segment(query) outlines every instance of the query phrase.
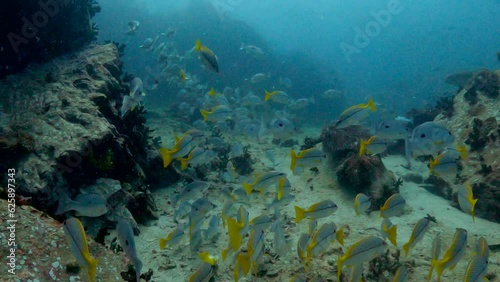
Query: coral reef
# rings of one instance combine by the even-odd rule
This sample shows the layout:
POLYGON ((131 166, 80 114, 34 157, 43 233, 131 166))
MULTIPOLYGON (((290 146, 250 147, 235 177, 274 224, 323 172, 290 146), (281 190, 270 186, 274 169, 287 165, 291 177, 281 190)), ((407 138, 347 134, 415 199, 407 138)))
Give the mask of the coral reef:
POLYGON ((358 144, 361 138, 368 138, 369 136, 368 132, 361 127, 357 126, 353 126, 341 129, 336 129, 334 123, 322 129, 320 139, 322 143, 324 152, 326 153, 331 164, 335 167, 341 163, 341 161, 347 157, 354 152, 357 152, 358 148, 358 144))
POLYGON ((0 91, 1 103, 8 118, 0 122, 0 131, 4 133, 0 139, 0 167, 14 167, 18 172, 18 187, 17 192, 20 196, 33 198, 32 205, 50 214, 56 207, 59 193, 63 191, 74 196, 80 188, 95 184, 97 178, 113 178, 124 184, 129 183, 133 189, 129 192, 139 208, 131 210, 137 220, 156 219, 154 201, 140 193, 146 193, 148 184, 176 181, 176 174, 168 174, 168 170, 161 170, 162 160, 151 139, 151 130, 145 126, 144 109, 139 109, 130 113, 122 119, 114 105, 120 106, 123 95, 128 93, 128 87, 120 80, 121 64, 115 44, 92 46, 67 58, 57 58, 49 63, 31 68, 22 74, 9 76, 2 80, 3 87, 0 91), (47 84, 48 73, 51 82, 47 84))
POLYGON ((3 36, 0 40, 0 44, 2 51, 0 58, 0 79, 8 74, 17 73, 31 63, 41 63, 46 62, 57 56, 77 50, 96 39, 98 28, 91 20, 101 9, 95 0, 49 0, 45 1, 29 0, 21 1, 1 1, 0 10, 9 12, 2 14, 2 24, 0 28, 0 32, 3 36))
POLYGON ((500 204, 497 200, 500 196, 500 189, 498 189, 500 182, 500 167, 498 163, 498 151, 500 147, 500 127, 497 120, 500 103, 499 95, 500 91, 500 71, 481 70, 472 76, 454 98, 454 112, 452 116, 438 115, 435 120, 447 127, 458 140, 466 143, 469 153, 467 158, 462 161, 462 169, 459 179, 455 179, 455 183, 448 184, 441 179, 438 184, 434 178, 425 181, 433 186, 429 190, 434 191, 438 190, 441 195, 452 200, 453 204, 458 207, 456 199, 456 189, 466 181, 473 189, 474 197, 479 199, 475 207, 475 215, 500 223, 500 204))
POLYGON ((379 157, 366 155, 360 156, 354 154, 343 161, 340 165, 336 173, 339 184, 344 188, 356 194, 359 193, 364 193, 371 198, 372 206, 376 209, 383 204, 385 200, 393 194, 399 192, 399 188, 403 182, 400 179, 396 180, 393 172, 387 169, 379 157))

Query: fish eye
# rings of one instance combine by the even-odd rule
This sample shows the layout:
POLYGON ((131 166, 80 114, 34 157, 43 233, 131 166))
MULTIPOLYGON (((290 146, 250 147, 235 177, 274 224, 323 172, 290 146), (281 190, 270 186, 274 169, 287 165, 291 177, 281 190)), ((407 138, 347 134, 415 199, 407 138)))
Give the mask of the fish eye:
POLYGON ((128 240, 125 240, 125 243, 128 247, 129 245, 129 244, 128 240))
POLYGON ((421 134, 421 138, 425 138, 427 136, 425 134, 421 134))
POLYGON ((385 128, 389 128, 389 125, 385 125, 385 128))
POLYGON ((283 127, 283 123, 279 123, 278 125, 279 127, 283 127))

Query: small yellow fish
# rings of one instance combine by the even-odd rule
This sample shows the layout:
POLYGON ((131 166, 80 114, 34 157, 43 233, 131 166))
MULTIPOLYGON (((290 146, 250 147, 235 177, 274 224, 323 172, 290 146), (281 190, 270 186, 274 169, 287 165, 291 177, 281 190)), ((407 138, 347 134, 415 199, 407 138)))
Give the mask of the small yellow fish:
POLYGON ((202 45, 200 40, 198 39, 196 42, 195 47, 195 51, 200 52, 199 60, 207 67, 213 71, 217 73, 219 72, 219 68, 218 61, 217 57, 214 52, 207 47, 202 45))
POLYGON ((335 123, 335 128, 339 129, 354 125, 359 125, 360 121, 365 118, 369 115, 369 111, 376 111, 376 108, 372 98, 371 97, 367 104, 361 104, 355 105, 349 108, 342 112, 338 119, 336 125, 335 123))
POLYGON ((460 187, 459 188, 457 194, 458 202, 461 209, 466 213, 471 215, 472 217, 473 222, 475 222, 474 213, 474 207, 478 200, 473 198, 473 192, 469 184, 466 183, 466 184, 460 187))
MULTIPOLYGON (((431 265, 436 270, 438 277, 438 282, 439 282, 442 274, 444 270, 448 268, 452 270, 456 265, 460 259, 464 256, 466 248, 467 242, 467 231, 461 228, 457 228, 452 243, 445 254, 442 260, 432 260, 431 265)), ((428 276, 428 280, 432 279, 428 276)))
POLYGON ((92 257, 89 252, 88 248, 86 235, 83 227, 80 221, 76 218, 69 218, 64 221, 63 226, 64 232, 68 240, 71 249, 73 254, 81 266, 87 269, 90 281, 92 282, 95 281, 95 277, 98 260, 92 257))
POLYGON ((388 246, 386 242, 382 239, 378 237, 374 236, 368 236, 355 243, 348 248, 344 255, 338 257, 337 263, 338 263, 337 269, 338 271, 337 276, 339 280, 342 270, 343 265, 350 266, 355 266, 371 260, 383 254, 386 250, 388 246))
POLYGON ((429 220, 425 218, 421 218, 416 224, 413 229, 410 237, 407 243, 403 245, 403 248, 405 252, 405 256, 408 256, 410 249, 414 247, 418 242, 422 240, 430 225, 430 221, 429 220))
POLYGON ((406 202, 402 196, 398 193, 396 193, 392 195, 392 196, 388 198, 384 204, 380 209, 380 217, 387 218, 399 215, 404 211, 404 209, 406 202))
POLYGON ((463 282, 471 282, 488 281, 485 276, 486 276, 487 267, 488 265, 488 259, 482 256, 476 256, 471 259, 467 267, 463 282))
POLYGON ((334 202, 330 200, 325 200, 312 205, 306 210, 295 205, 296 218, 295 216, 295 222, 299 222, 305 218, 313 219, 317 219, 326 217, 334 213, 338 208, 334 202))
POLYGON ((169 150, 164 148, 160 148, 160 153, 162 157, 163 161, 164 168, 168 167, 174 158, 180 159, 190 152, 194 146, 196 142, 193 142, 193 136, 189 134, 185 134, 181 137, 176 137, 176 143, 173 149, 169 150))
POLYGON ((388 142, 383 139, 376 136, 372 136, 367 140, 361 139, 360 141, 360 145, 359 156, 361 156, 365 154, 374 155, 379 154, 383 152, 387 149, 387 143, 388 142))

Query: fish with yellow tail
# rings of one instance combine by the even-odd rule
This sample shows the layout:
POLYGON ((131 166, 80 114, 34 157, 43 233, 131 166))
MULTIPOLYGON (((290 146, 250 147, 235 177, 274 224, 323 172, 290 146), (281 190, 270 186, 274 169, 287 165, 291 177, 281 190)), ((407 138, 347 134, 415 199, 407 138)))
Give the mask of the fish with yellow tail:
POLYGON ((387 218, 400 215, 403 213, 405 206, 406 202, 404 198, 398 193, 395 193, 387 199, 383 206, 380 209, 380 217, 387 218))
POLYGON ((305 218, 313 219, 317 219, 326 217, 334 213, 338 208, 338 207, 333 201, 329 200, 324 200, 310 206, 307 210, 300 207, 295 206, 296 217, 295 215, 295 222, 299 222, 305 218))
MULTIPOLYGON (((439 259, 441 251, 441 241, 440 237, 435 237, 433 241, 433 242, 431 250, 431 261, 436 261, 439 259)), ((431 265, 431 267, 428 274, 428 279, 429 281, 432 276, 433 270, 434 270, 434 266, 431 265)))
POLYGON ((213 51, 207 47, 201 44, 201 41, 198 39, 195 44, 195 49, 193 49, 197 52, 200 52, 199 60, 209 69, 217 73, 219 72, 218 58, 217 57, 213 51))
POLYGON ((452 155, 443 153, 437 156, 434 160, 431 159, 429 163, 429 168, 431 176, 432 175, 436 175, 441 177, 448 176, 456 176, 458 172, 458 163, 456 157, 452 155))
POLYGON ((232 111, 228 106, 224 105, 217 105, 219 106, 214 106, 210 111, 202 109, 200 111, 203 117, 204 122, 208 121, 215 122, 224 121, 230 119, 231 119, 232 111))
POLYGON ((253 182, 251 183, 243 183, 242 185, 245 190, 247 195, 248 195, 254 190, 259 190, 262 192, 264 192, 266 188, 267 188, 272 185, 278 185, 279 183, 280 178, 285 177, 286 177, 286 174, 282 172, 274 171, 270 171, 262 174, 256 174, 253 182))
POLYGON ((477 203, 478 199, 474 199, 473 196, 473 192, 469 184, 465 183, 465 185, 460 186, 457 192, 459 206, 460 206, 461 210, 468 214, 470 214, 472 217, 473 222, 475 222, 474 213, 475 204, 477 203))
POLYGON ((422 240, 425 234, 428 230, 430 225, 430 221, 426 218, 422 218, 418 220, 413 229, 410 237, 407 243, 403 245, 403 248, 405 252, 405 256, 409 256, 408 255, 410 251, 416 244, 422 240))
POLYGON ((335 239, 336 236, 339 242, 343 245, 343 231, 337 229, 336 225, 332 222, 328 223, 322 225, 314 234, 310 241, 307 245, 306 250, 306 263, 308 266, 310 261, 313 256, 317 256, 321 254, 327 250, 330 245, 335 239))
POLYGON ((397 247, 397 226, 392 224, 392 223, 388 218, 384 218, 381 224, 381 228, 380 232, 381 236, 384 240, 388 238, 391 243, 395 246, 397 247))
POLYGON ((198 254, 199 258, 204 262, 209 264, 212 265, 212 266, 217 264, 218 260, 218 259, 210 254, 211 253, 205 252, 201 252, 199 253, 198 254))
POLYGON ((265 95, 264 100, 266 103, 269 99, 270 100, 277 103, 284 104, 288 104, 291 100, 291 99, 287 93, 283 91, 276 91, 270 92, 266 90, 265 91, 265 95))
POLYGON ((360 141, 360 145, 359 156, 361 156, 365 154, 374 155, 379 154, 383 152, 387 149, 387 141, 377 136, 372 136, 367 140, 361 139, 360 141))
POLYGON ((169 150, 164 148, 160 148, 160 153, 163 160, 163 164, 164 168, 168 167, 173 160, 174 159, 180 159, 186 155, 194 148, 195 144, 194 140, 192 135, 188 134, 185 134, 181 137, 176 137, 176 142, 173 149, 169 150))
POLYGON ((382 239, 378 237, 374 236, 368 236, 355 243, 348 248, 344 255, 338 257, 337 261, 338 265, 337 267, 338 271, 337 276, 339 280, 341 275, 343 266, 356 266, 369 261, 385 253, 388 246, 386 242, 382 239))
MULTIPOLYGON (((438 276, 438 282, 440 282, 441 276, 444 270, 448 269, 452 270, 456 265, 460 259, 464 256, 466 248, 467 242, 467 231, 461 228, 457 228, 454 236, 453 241, 442 259, 432 260, 431 265, 436 271, 438 276)), ((432 277, 432 271, 427 279, 430 280, 432 277)))
POLYGON ((91 256, 88 249, 87 240, 84 229, 80 221, 76 218, 69 218, 64 221, 63 226, 64 232, 66 236, 72 252, 78 262, 80 266, 87 269, 88 275, 91 282, 95 281, 95 277, 98 260, 91 256))
POLYGON ((182 239, 184 235, 184 231, 185 227, 184 224, 179 224, 173 231, 168 234, 166 238, 160 238, 159 240, 159 244, 160 250, 166 249, 167 245, 168 245, 172 247, 178 244, 182 239))
POLYGON ((299 174, 305 168, 317 167, 326 161, 326 155, 323 151, 318 148, 312 147, 314 148, 307 149, 302 151, 297 155, 293 149, 290 150, 291 160, 290 169, 295 175, 299 174), (296 170, 297 166, 301 168, 300 170, 296 170))
POLYGON ((371 97, 367 104, 360 104, 352 106, 342 112, 337 121, 335 125, 335 128, 339 129, 355 125, 359 125, 361 120, 362 120, 368 116, 370 111, 376 111, 376 107, 371 97))
POLYGON ((369 197, 362 193, 360 193, 356 195, 354 203, 355 211, 358 216, 362 213, 366 212, 370 207, 371 205, 371 201, 369 197))

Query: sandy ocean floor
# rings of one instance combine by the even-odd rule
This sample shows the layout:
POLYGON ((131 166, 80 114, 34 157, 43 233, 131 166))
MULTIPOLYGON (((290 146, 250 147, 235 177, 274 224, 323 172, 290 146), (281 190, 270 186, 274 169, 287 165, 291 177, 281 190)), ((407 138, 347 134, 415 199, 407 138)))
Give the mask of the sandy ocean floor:
MULTIPOLYGON (((232 144, 239 142, 250 145, 250 153, 256 161, 254 165, 255 172, 269 171, 271 162, 265 157, 265 149, 274 148, 277 165, 274 170, 286 172, 290 181, 295 201, 281 209, 281 214, 285 216, 285 234, 289 235, 289 256, 274 258, 266 255, 264 263, 260 268, 268 271, 263 277, 254 277, 250 274, 239 281, 287 281, 296 274, 303 273, 303 268, 297 257, 296 246, 298 237, 308 229, 307 219, 295 225, 294 205, 306 208, 312 204, 325 199, 332 199, 338 206, 338 211, 328 218, 320 219, 318 226, 324 223, 333 221, 339 227, 344 227, 347 233, 343 249, 336 241, 326 253, 319 257, 313 258, 310 269, 307 274, 308 278, 320 277, 328 281, 336 281, 336 262, 338 255, 353 243, 369 235, 379 236, 380 220, 378 210, 368 215, 356 216, 353 205, 353 195, 341 190, 336 183, 335 172, 326 166, 319 167, 319 175, 306 170, 299 176, 294 176, 289 169, 290 161, 289 148, 280 148, 269 143, 260 144, 242 137, 226 136, 225 140, 232 144)), ((430 253, 433 239, 439 235, 442 241, 442 256, 450 244, 456 228, 460 227, 468 230, 468 246, 465 257, 460 261, 454 270, 445 270, 441 281, 462 281, 468 262, 472 256, 477 239, 481 236, 485 237, 489 244, 500 244, 500 225, 476 217, 475 224, 470 216, 451 206, 448 200, 435 195, 411 182, 403 182, 400 192, 407 202, 407 210, 403 216, 391 218, 392 223, 398 226, 398 246, 402 246, 408 240, 414 224, 421 218, 429 214, 436 217, 438 224, 432 223, 429 231, 410 253, 407 258, 401 257, 402 261, 414 261, 415 266, 411 271, 408 281, 425 281, 430 267, 430 253)), ((182 187, 178 184, 173 187, 164 187, 153 192, 161 218, 150 226, 141 226, 141 235, 135 238, 139 253, 142 259, 144 272, 150 268, 154 270, 153 281, 186 281, 188 276, 193 273, 201 262, 196 253, 190 251, 188 230, 180 245, 174 249, 159 250, 158 239, 166 236, 177 226, 173 221, 174 207, 168 202, 174 191, 182 187)), ((250 198, 250 205, 243 205, 250 212, 250 219, 262 213, 272 215, 272 211, 266 211, 263 203, 271 200, 274 194, 251 193, 250 198)), ((207 251, 219 257, 221 250, 227 246, 228 242, 227 230, 222 230, 216 242, 203 242, 200 251, 207 251)), ((234 253, 223 262, 219 260, 216 281, 233 281, 234 253)), ((387 156, 382 159, 386 167, 394 172, 397 179, 410 172, 401 167, 405 162, 403 156, 387 156)), ((208 191, 208 199, 217 206, 207 215, 219 214, 226 199, 219 193, 220 185, 215 184, 208 191)), ((157 128, 156 134, 162 135, 163 145, 167 147, 172 143, 174 132, 169 132, 168 128, 179 128, 173 125, 164 123, 152 126, 157 128)), ((500 277, 500 253, 490 252, 488 272, 500 277)), ((426 164, 415 162, 412 171, 421 173, 425 180, 428 174, 426 164)), ((319 130, 310 129, 296 137, 301 143, 305 136, 318 136, 319 130)), ((273 232, 266 230, 266 248, 272 248, 273 232)), ((381 281, 392 281, 392 276, 387 274, 386 279, 381 281)), ((233 188, 241 188, 240 184, 233 184, 233 188)), ((389 244, 391 252, 397 248, 389 244)), ((219 176, 214 174, 209 177, 214 179, 219 176)), ((431 281, 437 281, 436 273, 431 281)), ((500 281, 499 277, 490 281, 500 281)), ((368 266, 364 264, 365 274, 368 266)), ((242 246, 246 246, 246 238, 242 246)), ((109 238, 116 236, 112 233, 109 238)))

